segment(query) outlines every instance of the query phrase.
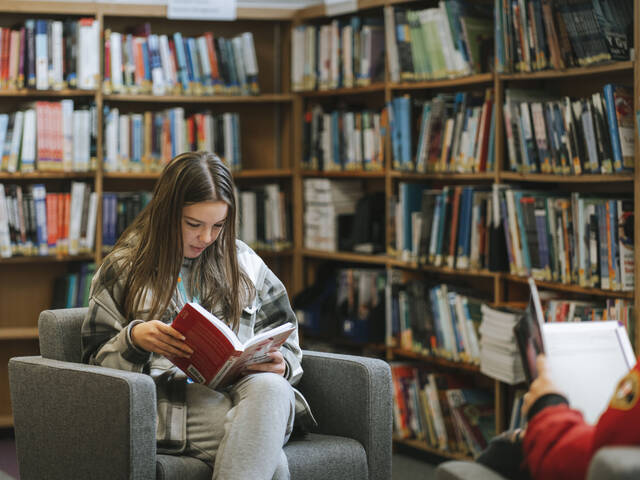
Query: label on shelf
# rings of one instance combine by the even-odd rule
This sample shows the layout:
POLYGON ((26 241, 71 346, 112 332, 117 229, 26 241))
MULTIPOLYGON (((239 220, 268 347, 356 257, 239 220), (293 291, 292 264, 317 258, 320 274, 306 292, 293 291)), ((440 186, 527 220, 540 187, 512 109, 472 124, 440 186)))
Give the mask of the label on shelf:
POLYGON ((237 0, 168 0, 167 18, 172 19, 218 20, 231 21, 236 20, 237 14, 237 0))
POLYGON ((324 0, 325 8, 325 12, 326 16, 333 16, 340 15, 357 11, 358 7, 358 3, 357 0, 324 0))

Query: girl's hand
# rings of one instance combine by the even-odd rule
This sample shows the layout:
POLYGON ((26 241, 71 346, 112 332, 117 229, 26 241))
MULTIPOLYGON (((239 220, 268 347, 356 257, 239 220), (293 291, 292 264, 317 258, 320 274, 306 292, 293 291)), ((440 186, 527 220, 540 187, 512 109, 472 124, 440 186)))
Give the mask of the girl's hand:
POLYGON ((526 416, 529 410, 538 398, 551 393, 560 393, 558 389, 551 379, 546 364, 546 360, 545 355, 541 354, 537 356, 536 363, 538 372, 538 376, 531 384, 529 390, 523 397, 522 413, 526 416))
POLYGON ((130 333, 132 342, 138 347, 147 351, 156 353, 168 357, 178 357, 189 358, 194 351, 184 342, 185 338, 181 333, 170 326, 158 320, 152 320, 146 322, 137 324, 132 328, 130 333))
POLYGON ((286 370, 286 364, 283 356, 279 349, 273 349, 268 352, 269 357, 270 356, 271 360, 270 362, 260 363, 254 364, 247 367, 246 373, 270 372, 284 377, 286 370))

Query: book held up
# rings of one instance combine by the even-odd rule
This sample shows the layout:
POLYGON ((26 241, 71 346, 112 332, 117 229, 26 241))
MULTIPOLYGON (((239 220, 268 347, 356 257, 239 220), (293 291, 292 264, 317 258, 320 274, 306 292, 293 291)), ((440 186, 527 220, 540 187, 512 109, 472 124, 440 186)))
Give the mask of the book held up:
POLYGON ((188 375, 193 381, 214 388, 231 384, 238 378, 243 370, 253 364, 270 362, 268 352, 281 346, 295 329, 295 325, 289 322, 269 330, 260 332, 243 343, 228 326, 214 315, 196 303, 191 302, 186 304, 173 321, 172 327, 184 335, 186 343, 195 351, 190 358, 171 358, 172 362, 188 375))

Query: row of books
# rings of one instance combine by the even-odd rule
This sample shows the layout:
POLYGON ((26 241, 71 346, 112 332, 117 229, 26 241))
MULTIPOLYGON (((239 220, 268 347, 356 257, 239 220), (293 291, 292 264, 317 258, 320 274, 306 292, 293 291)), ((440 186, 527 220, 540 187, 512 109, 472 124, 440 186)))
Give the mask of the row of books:
POLYGON ((69 88, 92 90, 98 88, 100 75, 99 62, 99 21, 93 18, 81 18, 77 20, 27 19, 22 25, 11 27, 0 27, 0 90, 10 90, 26 88, 41 90, 58 90, 69 88))
POLYGON ((240 170, 242 162, 241 151, 240 117, 238 113, 226 113, 214 114, 209 111, 186 114, 184 108, 177 107, 159 111, 147 111, 139 113, 126 113, 115 107, 104 106, 104 170, 111 172, 117 171, 122 172, 160 171, 169 160, 178 154, 187 151, 206 151, 217 152, 234 172, 240 170))
POLYGON ((121 235, 150 201, 152 194, 147 191, 137 191, 133 192, 104 192, 102 196, 102 248, 106 253, 114 246, 121 235))
POLYGON ((344 233, 349 225, 353 223, 358 200, 363 196, 362 184, 356 180, 344 181, 335 181, 325 178, 312 178, 304 180, 303 191, 303 197, 305 206, 304 213, 304 248, 329 251, 340 251, 340 240, 345 238, 344 233))
POLYGON ((393 408, 393 424, 394 436, 398 438, 413 438, 424 441, 430 447, 444 451, 472 456, 477 456, 486 446, 495 433, 495 412, 493 396, 487 390, 476 387, 467 379, 444 373, 435 373, 409 362, 391 362, 391 367, 394 403, 393 408))
POLYGON ((340 335, 358 343, 382 343, 384 336, 384 320, 386 313, 386 293, 387 275, 384 269, 360 268, 347 268, 336 271, 336 314, 339 320, 340 335))
POLYGON ((45 255, 74 255, 92 252, 95 239, 95 229, 98 200, 96 192, 92 192, 89 184, 82 182, 72 182, 70 192, 47 192, 44 184, 34 184, 25 187, 11 184, 5 185, 0 183, 0 257, 45 255))
POLYGON ((494 169, 495 149, 494 112, 491 90, 487 90, 483 95, 466 92, 461 92, 454 94, 442 93, 427 101, 414 101, 407 95, 394 98, 389 105, 393 164, 394 169, 421 173, 442 172, 485 172, 494 169), (414 140, 417 136, 417 141, 414 148, 414 140))
POLYGON ((488 376, 513 385, 524 381, 525 375, 514 331, 514 327, 524 313, 524 309, 514 308, 493 308, 484 303, 481 307, 480 343, 481 349, 480 368, 481 372, 488 376))
POLYGON ((121 33, 105 29, 104 62, 104 77, 103 88, 106 93, 152 94, 157 95, 174 94, 197 95, 259 95, 258 75, 259 71, 252 32, 245 32, 232 38, 215 37, 211 31, 195 37, 184 37, 180 31, 171 35, 153 34, 149 23, 145 23, 135 29, 134 33, 121 33))
POLYGON ((36 101, 17 111, 9 113, 0 113, 0 142, 1 154, 0 171, 13 173, 17 172, 50 171, 73 171, 80 172, 95 169, 95 161, 97 130, 96 105, 75 105, 73 100, 66 99, 59 101, 36 101))
POLYGON ((79 308, 88 306, 91 282, 97 266, 91 262, 83 262, 69 272, 58 277, 54 281, 53 296, 51 308, 57 309, 60 308, 79 308))
POLYGON ((500 216, 504 228, 510 272, 517 275, 532 276, 538 280, 553 281, 608 290, 632 291, 634 286, 634 253, 633 234, 634 216, 632 198, 600 197, 573 192, 569 195, 548 194, 534 191, 521 190, 503 186, 494 186, 500 198, 493 202, 499 202, 500 216))
POLYGON ((380 171, 384 166, 384 141, 386 134, 387 113, 385 108, 380 112, 366 109, 362 110, 351 108, 336 110, 326 110, 320 105, 309 105, 304 117, 303 138, 303 153, 302 168, 307 169, 328 171, 351 170, 380 171))
POLYGON ((280 250, 291 247, 291 222, 290 207, 287 203, 285 195, 278 184, 267 184, 256 188, 248 189, 238 189, 237 194, 236 233, 239 239, 243 241, 253 248, 263 250, 280 250))
POLYGON ((390 306, 387 319, 386 343, 390 346, 398 346, 402 349, 468 363, 477 364, 480 359, 480 353, 478 329, 481 320, 480 311, 481 302, 467 295, 461 294, 445 284, 434 286, 419 280, 404 281, 399 271, 393 270, 390 275, 388 298, 390 306))
POLYGON ((400 6, 386 6, 384 12, 386 49, 388 56, 391 81, 418 81, 438 79, 491 71, 492 69, 494 27, 491 8, 481 3, 464 0, 445 0, 438 2, 438 7, 416 10, 400 6))
POLYGON ((445 186, 440 189, 432 189, 423 184, 400 182, 398 186, 399 191, 397 202, 391 206, 395 209, 392 226, 395 242, 391 247, 391 253, 404 260, 418 262, 422 264, 466 270, 490 269, 491 224, 494 213, 492 194, 485 188, 474 186, 445 186))
POLYGON ((316 90, 324 90, 368 85, 375 82, 384 80, 385 57, 384 52, 384 29, 380 18, 353 16, 345 19, 334 19, 327 25, 304 24, 294 27, 292 34, 292 59, 291 74, 293 91, 316 90))
POLYGON ((582 2, 567 0, 495 0, 496 58, 497 70, 503 72, 529 72, 551 68, 559 70, 570 67, 582 67, 609 61, 625 61, 630 59, 630 49, 633 43, 633 2, 629 0, 597 0, 582 2))
POLYGON ((610 174, 633 170, 635 141, 634 128, 633 88, 606 83, 601 92, 597 92, 588 97, 572 99, 568 97, 554 97, 542 91, 513 89, 507 89, 505 93, 504 118, 509 158, 509 169, 523 173, 592 174, 610 174))

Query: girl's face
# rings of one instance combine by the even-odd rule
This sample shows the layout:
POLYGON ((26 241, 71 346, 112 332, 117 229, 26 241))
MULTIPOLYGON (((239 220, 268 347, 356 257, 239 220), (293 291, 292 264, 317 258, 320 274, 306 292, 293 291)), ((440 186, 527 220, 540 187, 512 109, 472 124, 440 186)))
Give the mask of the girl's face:
POLYGON ((225 202, 219 201, 208 201, 188 205, 183 207, 181 224, 182 228, 183 247, 184 257, 189 258, 196 258, 210 245, 216 240, 222 229, 225 223, 229 206, 225 202))

